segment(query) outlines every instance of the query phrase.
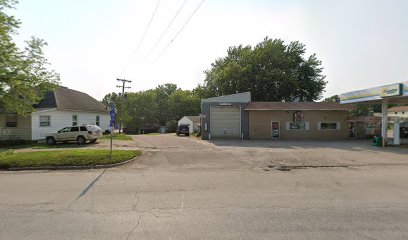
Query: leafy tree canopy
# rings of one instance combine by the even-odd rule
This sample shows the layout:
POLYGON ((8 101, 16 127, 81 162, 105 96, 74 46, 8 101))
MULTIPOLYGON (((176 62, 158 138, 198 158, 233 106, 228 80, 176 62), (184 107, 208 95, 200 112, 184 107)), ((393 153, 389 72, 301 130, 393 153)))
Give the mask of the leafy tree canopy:
MULTIPOLYGON (((126 98, 124 100, 123 122, 128 131, 137 132, 143 127, 147 125, 154 126, 172 126, 167 130, 174 130, 177 125, 177 121, 186 115, 198 115, 200 112, 200 98, 193 93, 192 91, 179 89, 176 84, 169 84, 160 85, 153 89, 143 91, 128 93, 126 98)), ((104 104, 109 106, 114 103, 118 112, 121 107, 121 98, 115 93, 110 93, 104 96, 102 101, 104 104)))
POLYGON ((323 102, 336 103, 340 103, 340 97, 338 95, 334 95, 330 97, 324 99, 323 102))
POLYGON ((0 104, 5 112, 15 112, 20 114, 24 114, 32 110, 32 105, 39 102, 45 92, 53 88, 59 81, 59 75, 53 71, 48 70, 49 62, 45 59, 42 48, 46 45, 46 41, 33 37, 26 42, 26 47, 22 50, 14 43, 13 36, 16 35, 21 22, 13 16, 7 14, 5 10, 13 8, 18 1, 12 0, 0 0, 0 104))
POLYGON ((227 56, 216 60, 211 66, 211 69, 205 71, 205 80, 203 86, 199 86, 194 90, 199 94, 207 97, 212 96, 217 96, 249 91, 251 92, 253 101, 314 101, 319 99, 326 85, 325 76, 322 75, 321 61, 317 59, 315 54, 305 57, 305 45, 298 42, 292 42, 286 45, 283 40, 277 39, 271 39, 267 37, 254 47, 246 46, 230 47, 227 52, 227 56))

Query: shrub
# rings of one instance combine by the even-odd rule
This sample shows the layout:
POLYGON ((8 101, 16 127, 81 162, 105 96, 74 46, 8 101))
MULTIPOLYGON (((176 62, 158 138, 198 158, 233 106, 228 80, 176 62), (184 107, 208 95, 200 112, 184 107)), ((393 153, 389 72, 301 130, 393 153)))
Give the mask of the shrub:
POLYGON ((0 140, 0 147, 6 147, 20 145, 32 144, 36 142, 34 142, 29 140, 18 139, 15 139, 11 140, 0 140))
POLYGON ((177 129, 178 125, 178 122, 174 120, 170 120, 172 121, 167 121, 166 124, 167 132, 170 133, 175 133, 177 129))

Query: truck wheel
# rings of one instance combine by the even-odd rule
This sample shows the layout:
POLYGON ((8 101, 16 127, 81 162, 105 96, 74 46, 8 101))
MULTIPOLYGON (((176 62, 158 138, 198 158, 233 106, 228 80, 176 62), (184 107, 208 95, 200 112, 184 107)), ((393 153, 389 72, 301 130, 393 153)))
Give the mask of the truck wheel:
POLYGON ((49 145, 55 145, 56 143, 55 139, 52 137, 47 137, 46 139, 46 143, 49 145))
POLYGON ((77 142, 80 146, 81 145, 86 143, 86 139, 82 136, 78 136, 77 138, 77 142))

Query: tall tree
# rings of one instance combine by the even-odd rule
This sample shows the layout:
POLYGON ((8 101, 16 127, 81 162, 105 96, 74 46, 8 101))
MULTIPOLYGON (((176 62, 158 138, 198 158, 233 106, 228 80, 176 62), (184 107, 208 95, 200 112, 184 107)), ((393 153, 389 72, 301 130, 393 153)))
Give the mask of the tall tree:
POLYGON ((156 100, 158 108, 157 118, 159 122, 160 125, 164 126, 169 116, 167 101, 170 95, 171 95, 178 90, 177 85, 175 84, 169 83, 165 83, 167 84, 157 86, 154 91, 155 91, 156 95, 156 100))
POLYGON ((276 39, 269 39, 267 36, 263 41, 254 47, 246 46, 230 47, 227 52, 227 56, 216 60, 211 66, 211 69, 205 71, 205 78, 204 85, 198 87, 195 91, 202 93, 209 92, 216 96, 248 91, 252 92, 252 101, 314 101, 319 99, 326 85, 325 76, 322 75, 321 61, 318 60, 314 54, 308 57, 304 57, 306 49, 304 45, 298 42, 292 42, 285 46, 284 40, 276 39))
POLYGON ((169 96, 167 106, 168 104, 168 110, 170 114, 169 115, 168 120, 178 120, 187 115, 191 116, 198 115, 200 112, 200 102, 201 100, 190 91, 186 90, 185 91, 181 90, 178 90, 171 95, 169 96))
POLYGON ((158 109, 156 101, 156 92, 153 90, 149 90, 145 91, 142 91, 134 93, 128 93, 127 98, 125 102, 124 115, 124 125, 128 130, 132 131, 136 131, 140 130, 143 126, 147 124, 154 125, 158 125, 158 121, 157 116, 158 109))
POLYGON ((338 95, 334 95, 330 97, 324 99, 323 102, 334 103, 340 103, 340 97, 338 95))
MULTIPOLYGON (((182 117, 186 115, 198 115, 200 112, 200 98, 192 91, 179 89, 176 84, 170 84, 160 85, 153 89, 131 93, 128 93, 124 103, 124 126, 130 131, 136 132, 146 125, 155 126, 166 126, 170 123, 177 126, 177 121, 182 117)), ((115 93, 108 93, 102 100, 103 104, 110 106, 111 103, 115 103, 116 108, 120 107, 121 102, 119 96, 115 93)))
POLYGON ((32 37, 29 41, 26 42, 27 46, 22 50, 15 44, 12 37, 16 34, 21 22, 13 16, 8 15, 4 10, 12 8, 17 4, 17 0, 0 0, 0 104, 5 112, 14 112, 22 114, 32 111, 32 105, 38 103, 46 92, 54 87, 59 81, 59 75, 53 71, 48 70, 49 63, 44 56, 42 48, 47 45, 45 41, 37 38, 32 37))

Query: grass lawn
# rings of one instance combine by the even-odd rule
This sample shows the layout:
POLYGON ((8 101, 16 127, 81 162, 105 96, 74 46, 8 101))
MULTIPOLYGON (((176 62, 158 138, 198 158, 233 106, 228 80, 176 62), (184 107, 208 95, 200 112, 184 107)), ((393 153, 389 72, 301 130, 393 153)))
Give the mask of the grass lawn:
POLYGON ((141 151, 117 150, 113 150, 112 159, 109 159, 109 150, 57 150, 55 151, 45 151, 23 152, 14 153, 13 151, 8 151, 0 153, 0 169, 6 169, 14 167, 34 167, 57 166, 87 166, 102 165, 118 163, 128 160, 141 155, 141 151))
MULTIPOLYGON (((129 136, 125 134, 121 133, 114 133, 113 136, 113 140, 131 140, 133 139, 129 136)), ((104 135, 104 136, 99 139, 109 139, 112 137, 109 135, 104 135)))

